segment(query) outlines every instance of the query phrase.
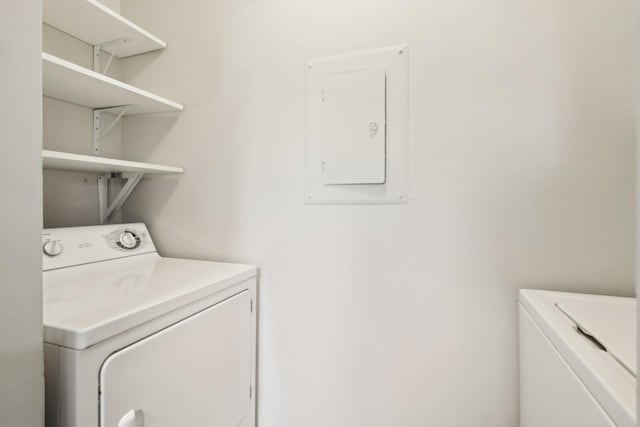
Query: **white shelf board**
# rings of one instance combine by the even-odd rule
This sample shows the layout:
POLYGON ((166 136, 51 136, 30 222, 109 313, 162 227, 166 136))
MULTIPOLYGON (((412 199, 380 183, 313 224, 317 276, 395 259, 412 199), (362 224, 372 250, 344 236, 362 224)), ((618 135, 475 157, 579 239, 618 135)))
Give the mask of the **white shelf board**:
MULTIPOLYGON (((113 52, 116 57, 122 58, 165 48, 166 43, 97 1, 93 0, 43 0, 43 22, 68 34, 92 45, 100 45, 117 40, 126 39, 126 43, 117 43, 113 52)), ((103 50, 111 52, 110 47, 106 45, 103 50)))
POLYGON ((184 172, 183 168, 179 167, 159 165, 108 158, 53 151, 47 150, 42 150, 43 165, 43 169, 61 170, 94 173, 142 172, 146 174, 176 174, 184 172))
POLYGON ((180 111, 184 109, 183 105, 122 82, 47 53, 42 52, 43 76, 43 94, 49 97, 69 102, 94 109, 131 105, 132 107, 125 115, 180 111))

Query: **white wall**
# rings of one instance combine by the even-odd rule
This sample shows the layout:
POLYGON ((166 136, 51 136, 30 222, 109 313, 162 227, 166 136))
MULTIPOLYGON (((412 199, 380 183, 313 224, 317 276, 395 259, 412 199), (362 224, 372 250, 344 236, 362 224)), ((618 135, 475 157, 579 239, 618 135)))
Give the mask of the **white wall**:
POLYGON ((128 118, 123 129, 124 157, 186 166, 184 176, 144 180, 126 206, 125 220, 145 220, 164 255, 257 263, 261 268, 261 414, 263 427, 372 427, 477 426, 512 427, 517 424, 517 289, 527 287, 622 295, 634 294, 634 58, 637 26, 634 1, 514 0, 289 0, 191 1, 129 0, 122 5, 124 14, 169 42, 168 50, 125 60, 125 79, 187 104, 184 114, 128 118), (412 199, 407 206, 303 206, 304 61, 309 58, 402 43, 410 43, 410 180, 412 199))
MULTIPOLYGON (((636 287, 636 297, 640 290, 640 170, 636 167, 636 221, 635 271, 636 287)), ((640 129, 640 79, 636 74, 636 129, 640 129)), ((640 317, 637 313, 640 312, 640 302, 636 298, 636 342, 637 348, 640 348, 640 317)), ((640 382, 637 382, 636 401, 637 410, 636 414, 640 414, 640 386, 640 382)), ((636 130, 636 165, 640 164, 640 151, 638 148, 638 143, 640 140, 640 136, 636 130)), ((636 67, 640 70, 640 46, 636 46, 636 67)), ((640 367, 640 351, 638 351, 636 368, 640 367)), ((639 427, 640 425, 640 420, 636 420, 639 427)))
POLYGON ((0 284, 0 427, 42 427, 44 420, 44 405, 42 343, 42 291, 41 274, 42 174, 40 153, 42 141, 41 110, 41 2, 21 2, 2 0, 0 4, 0 127, 0 262, 1 279, 0 284))

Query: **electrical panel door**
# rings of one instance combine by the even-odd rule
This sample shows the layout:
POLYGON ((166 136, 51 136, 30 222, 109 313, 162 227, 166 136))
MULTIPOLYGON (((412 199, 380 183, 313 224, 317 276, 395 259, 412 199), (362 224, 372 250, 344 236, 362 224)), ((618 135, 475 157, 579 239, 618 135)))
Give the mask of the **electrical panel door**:
POLYGON ((325 184, 384 184, 386 171, 385 158, 386 126, 385 97, 386 77, 383 69, 377 70, 361 70, 325 76, 322 91, 323 112, 322 123, 323 161, 322 165, 325 184))

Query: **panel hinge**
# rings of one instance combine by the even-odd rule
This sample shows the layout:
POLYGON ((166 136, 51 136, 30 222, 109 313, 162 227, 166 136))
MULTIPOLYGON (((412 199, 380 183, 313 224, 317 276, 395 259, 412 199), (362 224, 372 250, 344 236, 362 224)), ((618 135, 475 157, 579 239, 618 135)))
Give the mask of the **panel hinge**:
POLYGON ((107 174, 98 176, 98 198, 100 223, 103 224, 107 221, 111 214, 121 208, 143 176, 144 172, 122 172, 124 173, 112 174, 107 174), (112 199, 111 203, 109 203, 109 181, 115 178, 126 179, 126 182, 120 190, 112 199))
POLYGON ((250 399, 252 399, 252 386, 250 386, 250 399))
POLYGON ((250 303, 250 312, 253 312, 253 300, 251 300, 250 303))

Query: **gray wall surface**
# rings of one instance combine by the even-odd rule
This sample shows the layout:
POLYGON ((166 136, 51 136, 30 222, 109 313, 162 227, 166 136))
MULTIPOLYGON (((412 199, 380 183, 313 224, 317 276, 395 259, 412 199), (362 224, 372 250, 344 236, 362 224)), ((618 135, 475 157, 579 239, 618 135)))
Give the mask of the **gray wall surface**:
POLYGON ((123 155, 133 160, 184 165, 184 176, 145 179, 125 206, 125 219, 146 221, 163 255, 257 263, 261 269, 261 427, 449 427, 472 426, 513 427, 518 421, 517 291, 523 287, 630 296, 634 294, 634 124, 637 30, 636 1, 390 0, 273 0, 209 1, 128 0, 122 4, 123 14, 168 41, 167 50, 124 60, 124 79, 187 105, 183 114, 127 118, 123 130, 123 155), (306 59, 407 42, 410 46, 410 203, 405 206, 304 206, 304 66, 306 59))
POLYGON ((40 427, 44 421, 42 341, 42 273, 41 260, 42 188, 41 155, 42 139, 41 40, 41 1, 22 2, 1 0, 0 6, 0 175, 0 272, 2 276, 0 283, 0 427, 40 427))

